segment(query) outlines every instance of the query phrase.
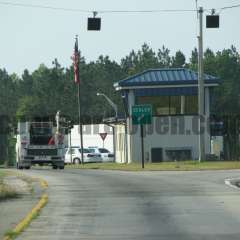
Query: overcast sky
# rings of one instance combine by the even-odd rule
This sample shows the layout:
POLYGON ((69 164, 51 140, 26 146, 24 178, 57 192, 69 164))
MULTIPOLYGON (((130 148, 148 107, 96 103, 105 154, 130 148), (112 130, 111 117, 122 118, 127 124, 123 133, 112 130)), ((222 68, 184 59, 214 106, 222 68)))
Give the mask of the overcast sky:
MULTIPOLYGON (((41 63, 50 66, 53 59, 56 57, 62 66, 67 67, 71 64, 70 56, 72 55, 74 42, 74 37, 77 33, 80 39, 79 44, 80 49, 87 62, 96 60, 99 55, 109 55, 111 59, 119 62, 121 58, 125 57, 133 49, 138 51, 144 42, 148 43, 155 51, 164 45, 170 49, 173 55, 179 49, 189 58, 192 49, 197 46, 197 18, 195 12, 168 13, 129 13, 125 14, 115 13, 102 13, 97 15, 102 18, 102 30, 99 32, 91 32, 87 31, 87 17, 92 16, 92 13, 87 13, 60 11, 45 9, 28 8, 0 5, 0 22, 1 40, 0 49, 0 68, 4 68, 10 73, 15 72, 20 75, 26 68, 33 72, 41 63)), ((125 0, 118 1, 108 0, 12 0, 4 0, 8 2, 52 6, 56 7, 71 8, 90 10, 131 10, 174 9, 196 9, 196 5, 195 0, 125 0)), ((220 12, 220 29, 204 29, 204 48, 209 47, 215 51, 224 49, 234 45, 240 50, 240 8, 235 8, 220 12)), ((240 4, 240 0, 198 0, 198 6, 202 6, 206 9, 217 8, 240 4)))

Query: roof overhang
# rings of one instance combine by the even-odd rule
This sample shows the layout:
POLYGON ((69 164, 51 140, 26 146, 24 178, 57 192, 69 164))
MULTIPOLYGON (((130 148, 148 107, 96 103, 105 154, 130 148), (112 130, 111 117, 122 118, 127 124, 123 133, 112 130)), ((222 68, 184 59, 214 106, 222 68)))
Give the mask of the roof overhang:
MULTIPOLYGON (((117 82, 114 86, 116 91, 127 90, 143 89, 154 88, 177 88, 194 87, 198 87, 198 84, 189 84, 167 85, 159 85, 143 86, 120 86, 117 82)), ((218 83, 206 83, 205 82, 204 87, 215 87, 219 85, 218 83)))

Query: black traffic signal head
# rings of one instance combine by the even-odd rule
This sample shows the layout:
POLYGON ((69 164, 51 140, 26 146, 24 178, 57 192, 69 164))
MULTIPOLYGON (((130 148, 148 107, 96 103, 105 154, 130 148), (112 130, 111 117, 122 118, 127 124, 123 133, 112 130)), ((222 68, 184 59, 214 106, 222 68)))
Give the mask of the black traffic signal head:
POLYGON ((101 18, 98 18, 94 17, 92 18, 88 18, 88 30, 99 31, 101 28, 101 18))
POLYGON ((219 15, 207 15, 206 18, 206 27, 209 28, 219 28, 219 15))

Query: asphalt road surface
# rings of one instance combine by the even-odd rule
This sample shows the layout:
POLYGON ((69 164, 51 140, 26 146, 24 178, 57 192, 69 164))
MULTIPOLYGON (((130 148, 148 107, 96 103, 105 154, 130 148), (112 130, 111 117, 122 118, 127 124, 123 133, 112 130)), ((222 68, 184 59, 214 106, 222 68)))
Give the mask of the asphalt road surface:
POLYGON ((59 240, 71 239, 102 240, 116 239, 121 240, 199 240, 240 240, 240 190, 224 185, 224 178, 240 177, 240 171, 219 171, 189 172, 131 172, 69 169, 61 170, 37 170, 23 171, 24 173, 44 178, 49 184, 48 192, 49 196, 49 201, 38 218, 34 220, 24 233, 17 238, 23 240, 40 240, 44 239, 59 240))

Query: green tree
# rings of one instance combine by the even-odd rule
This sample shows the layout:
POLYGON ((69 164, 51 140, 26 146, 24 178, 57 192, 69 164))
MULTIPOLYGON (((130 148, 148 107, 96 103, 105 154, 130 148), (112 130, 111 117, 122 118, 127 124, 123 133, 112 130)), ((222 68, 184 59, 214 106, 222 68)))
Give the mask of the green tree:
POLYGON ((170 50, 163 45, 161 49, 159 49, 157 55, 158 57, 159 67, 166 68, 170 67, 172 63, 171 62, 170 50))
POLYGON ((172 60, 171 67, 175 67, 180 68, 185 67, 186 63, 185 61, 186 61, 185 55, 180 51, 177 51, 174 57, 172 57, 172 60))

